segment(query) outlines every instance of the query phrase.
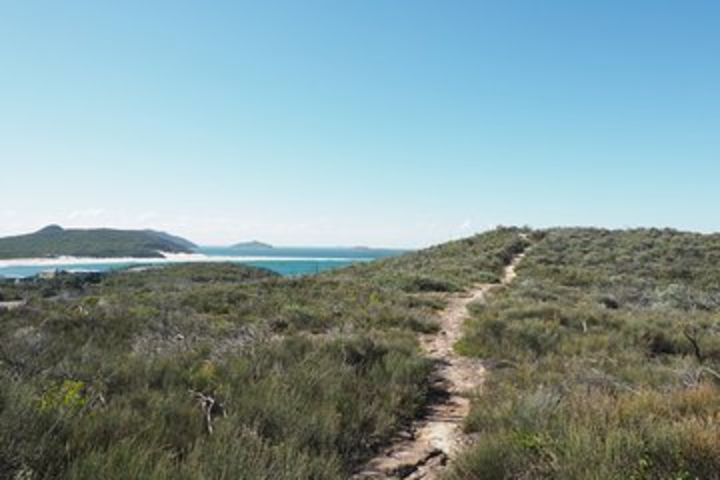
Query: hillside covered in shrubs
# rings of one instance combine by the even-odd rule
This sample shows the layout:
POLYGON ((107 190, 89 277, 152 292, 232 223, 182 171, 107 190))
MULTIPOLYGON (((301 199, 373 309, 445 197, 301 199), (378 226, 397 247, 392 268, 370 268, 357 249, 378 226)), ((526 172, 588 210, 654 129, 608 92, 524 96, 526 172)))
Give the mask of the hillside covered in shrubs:
POLYGON ((466 422, 466 430, 476 436, 477 442, 457 461, 447 479, 473 479, 720 479, 720 246, 720 235, 703 235, 664 230, 611 231, 584 229, 557 229, 533 234, 534 242, 520 266, 517 281, 491 298, 488 304, 476 306, 458 350, 464 354, 486 359, 493 369, 466 422))
POLYGON ((0 238, 0 259, 35 258, 52 258, 64 256, 83 257, 116 257, 161 258, 163 253, 191 253, 196 245, 185 239, 163 232, 151 230, 83 229, 65 229, 56 225, 50 225, 36 232, 16 236, 0 238))
POLYGON ((417 415, 428 401, 431 363, 419 354, 416 334, 436 330, 435 316, 445 303, 439 293, 458 290, 476 281, 497 279, 506 261, 523 242, 517 229, 505 229, 403 256, 299 278, 282 278, 268 271, 235 265, 179 265, 143 271, 77 275, 62 274, 50 279, 0 282, 0 296, 26 302, 22 307, 0 311, 0 478, 145 479, 343 479, 417 415))
POLYGON ((432 399, 432 363, 419 352, 418 334, 434 332, 447 295, 482 283, 498 282, 504 268, 520 252, 526 252, 513 282, 472 307, 457 352, 482 359, 488 368, 483 389, 475 395, 464 427, 473 443, 445 471, 445 480, 498 479, 720 479, 720 236, 661 230, 554 229, 542 231, 506 228, 416 252, 301 278, 283 278, 265 270, 235 265, 178 265, 138 272, 74 275, 0 283, 0 298, 22 304, 0 311, 0 478, 145 479, 345 479, 423 412, 432 399))

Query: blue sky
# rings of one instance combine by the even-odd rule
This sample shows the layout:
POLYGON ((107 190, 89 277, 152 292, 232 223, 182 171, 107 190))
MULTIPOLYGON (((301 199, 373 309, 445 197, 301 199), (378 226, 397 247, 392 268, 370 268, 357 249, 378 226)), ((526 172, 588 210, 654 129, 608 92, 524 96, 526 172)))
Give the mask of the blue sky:
POLYGON ((171 1, 20 1, 0 2, 0 235, 32 230, 48 223, 78 226, 155 227, 170 230, 203 243, 218 244, 256 238, 280 244, 352 244, 422 246, 502 224, 633 226, 666 226, 705 231, 720 230, 720 187, 720 1, 432 1, 414 0, 205 2, 171 1))

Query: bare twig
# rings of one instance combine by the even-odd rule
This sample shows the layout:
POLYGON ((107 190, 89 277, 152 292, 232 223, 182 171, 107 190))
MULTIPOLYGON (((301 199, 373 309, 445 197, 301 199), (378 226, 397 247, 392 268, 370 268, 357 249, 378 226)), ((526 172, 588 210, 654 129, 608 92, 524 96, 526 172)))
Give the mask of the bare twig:
POLYGON ((691 344, 698 362, 702 363, 704 360, 696 335, 690 328, 685 328, 683 332, 684 335, 691 344))
POLYGON ((720 380, 720 373, 708 367, 703 367, 701 370, 702 372, 710 374, 713 377, 717 380, 720 380))
POLYGON ((224 407, 221 403, 217 402, 215 398, 198 391, 190 390, 190 393, 197 399, 203 414, 208 433, 211 434, 214 432, 213 421, 213 415, 219 415, 226 416, 226 412, 224 407))

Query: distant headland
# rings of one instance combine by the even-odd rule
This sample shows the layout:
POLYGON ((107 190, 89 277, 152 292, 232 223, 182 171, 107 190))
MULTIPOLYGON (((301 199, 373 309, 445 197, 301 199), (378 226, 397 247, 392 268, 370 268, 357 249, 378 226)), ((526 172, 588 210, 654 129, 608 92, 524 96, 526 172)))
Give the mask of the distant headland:
POLYGON ((123 257, 154 258, 163 257, 163 253, 192 253, 197 246, 188 240, 168 233, 152 230, 122 230, 105 228, 99 229, 66 229, 58 225, 50 225, 35 232, 22 235, 0 238, 0 259, 35 258, 52 258, 65 256, 80 257, 104 257, 108 258, 123 257))

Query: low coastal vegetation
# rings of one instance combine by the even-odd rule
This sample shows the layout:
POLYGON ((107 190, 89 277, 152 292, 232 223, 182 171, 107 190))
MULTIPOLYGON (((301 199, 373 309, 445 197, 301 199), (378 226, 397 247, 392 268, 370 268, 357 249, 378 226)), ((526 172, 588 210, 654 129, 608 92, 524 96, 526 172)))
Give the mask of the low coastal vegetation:
POLYGON ((417 333, 437 330, 434 318, 444 304, 441 293, 460 290, 477 281, 496 281, 507 261, 527 242, 519 229, 500 229, 482 235, 397 257, 300 278, 284 278, 258 268, 221 264, 178 265, 146 270, 82 275, 59 274, 52 278, 0 282, 0 296, 25 303, 19 308, 0 310, 0 478, 147 479, 343 479, 421 412, 430 397, 429 376, 433 365, 418 352, 417 333))
POLYGON ((497 282, 505 266, 520 252, 526 252, 513 283, 490 294, 487 304, 474 304, 457 352, 486 360, 489 369, 483 389, 475 398, 464 427, 474 442, 445 472, 446 480, 495 479, 720 479, 720 236, 657 230, 554 229, 543 231, 503 228, 480 235, 405 255, 298 278, 284 278, 263 269, 227 264, 198 264, 99 274, 59 274, 52 278, 0 282, 0 299, 15 306, 0 310, 0 478, 287 479, 344 479, 423 412, 432 396, 430 361, 421 355, 416 336, 437 330, 435 319, 445 304, 444 295, 483 282, 497 282))
POLYGON ((692 234, 666 230, 611 231, 582 229, 558 229, 533 233, 534 243, 518 270, 519 276, 510 287, 499 292, 485 305, 476 305, 457 351, 488 360, 492 368, 466 422, 466 430, 477 437, 476 442, 453 466, 446 479, 720 479, 720 236, 692 234))

